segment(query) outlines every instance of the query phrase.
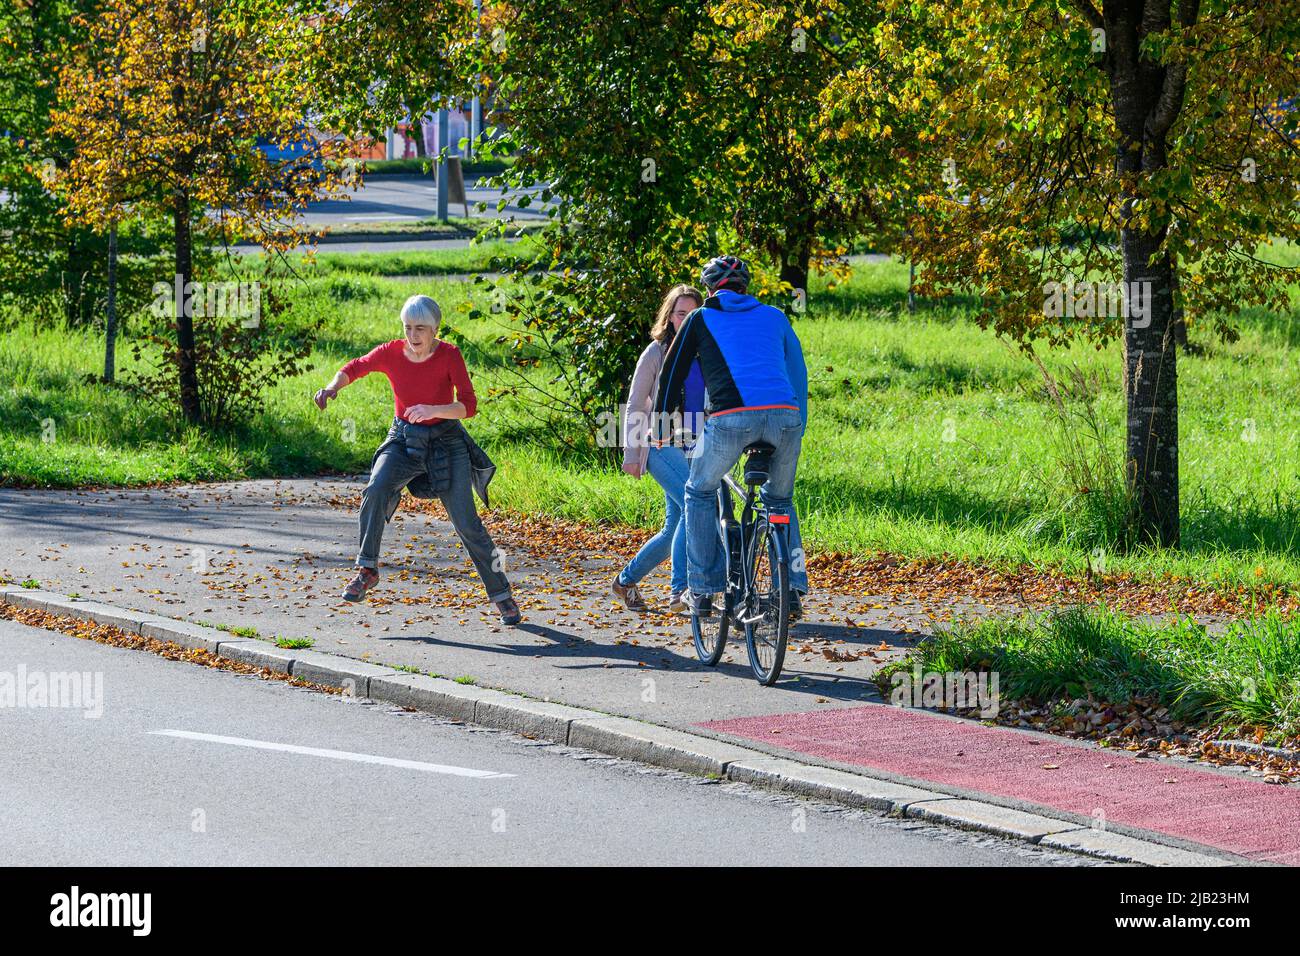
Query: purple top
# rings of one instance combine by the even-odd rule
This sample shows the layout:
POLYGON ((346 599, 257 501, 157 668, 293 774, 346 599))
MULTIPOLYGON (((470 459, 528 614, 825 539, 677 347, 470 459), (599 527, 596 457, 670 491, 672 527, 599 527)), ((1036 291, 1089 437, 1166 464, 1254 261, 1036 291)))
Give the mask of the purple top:
POLYGON ((705 408, 705 395, 706 389, 703 375, 698 360, 692 364, 685 381, 683 413, 694 415, 703 412, 705 408))

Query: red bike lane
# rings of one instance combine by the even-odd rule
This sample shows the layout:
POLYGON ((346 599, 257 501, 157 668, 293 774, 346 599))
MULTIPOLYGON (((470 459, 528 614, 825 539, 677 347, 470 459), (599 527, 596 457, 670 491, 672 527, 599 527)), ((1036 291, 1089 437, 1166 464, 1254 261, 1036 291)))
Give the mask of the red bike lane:
POLYGON ((1300 866, 1300 788, 1266 783, 1169 759, 1136 758, 1127 752, 1086 745, 1039 733, 1021 732, 884 704, 825 711, 756 716, 701 723, 700 727, 804 755, 1035 804, 1091 818, 1098 818, 1195 842, 1263 862, 1300 866))

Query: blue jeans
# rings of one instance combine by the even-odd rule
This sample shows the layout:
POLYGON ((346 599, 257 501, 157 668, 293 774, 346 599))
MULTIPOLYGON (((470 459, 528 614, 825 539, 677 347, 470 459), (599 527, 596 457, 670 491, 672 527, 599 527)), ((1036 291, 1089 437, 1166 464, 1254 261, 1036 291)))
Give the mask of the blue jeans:
POLYGON ((765 409, 733 412, 709 417, 691 463, 690 475, 685 487, 688 582, 692 594, 716 594, 725 591, 725 562, 719 529, 716 495, 722 479, 742 456, 744 448, 753 442, 764 441, 774 446, 768 480, 762 487, 763 499, 770 513, 789 515, 790 587, 805 592, 808 588, 801 538, 792 500, 797 462, 800 453, 803 428, 799 411, 794 409, 765 409))
POLYGON ((685 524, 683 520, 685 486, 689 472, 689 466, 685 453, 680 447, 666 446, 662 448, 649 448, 646 470, 664 490, 666 515, 662 529, 645 543, 619 575, 620 584, 627 585, 636 584, 665 559, 671 557, 671 589, 673 593, 684 591, 687 585, 685 524))

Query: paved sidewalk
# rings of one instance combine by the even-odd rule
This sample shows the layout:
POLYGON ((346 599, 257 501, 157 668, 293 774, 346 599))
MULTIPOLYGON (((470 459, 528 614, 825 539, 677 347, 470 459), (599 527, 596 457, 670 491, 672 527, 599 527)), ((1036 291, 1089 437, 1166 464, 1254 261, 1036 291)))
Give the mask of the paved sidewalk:
MULTIPOLYGON (((810 623, 798 626, 780 686, 762 691, 751 677, 743 644, 732 646, 719 669, 708 669, 696 662, 687 618, 658 613, 638 616, 618 606, 608 587, 622 560, 612 553, 568 554, 556 561, 523 550, 533 536, 519 533, 507 515, 486 514, 527 620, 517 628, 504 627, 486 599, 468 558, 448 524, 423 512, 408 497, 385 534, 381 584, 362 605, 345 604, 339 597, 351 574, 361 481, 303 480, 94 492, 0 490, 0 539, 15 543, 0 559, 0 574, 18 582, 35 578, 47 589, 216 626, 252 626, 263 637, 312 637, 317 650, 448 676, 665 724, 684 726, 718 718, 854 705, 880 698, 869 677, 884 662, 905 652, 928 621, 922 607, 885 607, 883 601, 812 596, 807 600, 810 623), (824 652, 862 656, 856 661, 830 662, 824 652)), ((647 598, 662 608, 668 597, 667 567, 647 582, 647 598)))
MULTIPOLYGON (((504 628, 485 601, 469 560, 435 506, 403 506, 386 536, 382 587, 361 607, 339 601, 355 544, 359 481, 305 480, 104 492, 0 491, 0 536, 15 544, 0 561, 0 574, 18 582, 33 578, 48 590, 195 622, 255 627, 261 637, 312 637, 317 650, 447 677, 471 677, 480 685, 736 741, 772 753, 981 799, 1081 822, 1102 818, 1121 832, 1159 831, 1177 846, 1194 842, 1266 862, 1300 863, 1300 843, 1292 828, 1300 798, 1295 788, 1267 785, 1225 771, 1133 757, 1084 744, 884 706, 870 677, 878 667, 906 652, 940 608, 815 593, 807 602, 808 620, 796 628, 784 677, 775 688, 760 688, 751 678, 743 646, 734 646, 717 670, 696 663, 687 620, 662 614, 636 615, 619 609, 608 591, 609 580, 640 536, 611 537, 611 550, 549 557, 528 550, 540 541, 550 548, 564 533, 517 527, 504 513, 484 516, 507 556, 507 567, 528 620, 517 628, 504 628)), ((664 574, 651 580, 647 595, 661 605, 668 595, 664 574)))

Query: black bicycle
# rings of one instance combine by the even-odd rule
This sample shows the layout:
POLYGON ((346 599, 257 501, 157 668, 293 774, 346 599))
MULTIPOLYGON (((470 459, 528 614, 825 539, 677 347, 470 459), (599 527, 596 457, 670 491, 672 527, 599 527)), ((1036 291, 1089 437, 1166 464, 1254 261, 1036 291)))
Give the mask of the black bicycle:
POLYGON ((731 626, 743 628, 752 671, 761 685, 770 686, 779 678, 786 651, 790 621, 789 550, 789 516, 769 513, 757 489, 767 481, 774 446, 761 442, 746 447, 742 486, 731 473, 724 476, 718 492, 719 523, 726 565, 726 588, 721 609, 715 608, 714 617, 702 619, 692 613, 692 632, 699 660, 714 667, 722 656, 731 626), (738 522, 735 515, 735 501, 742 503, 738 522))

